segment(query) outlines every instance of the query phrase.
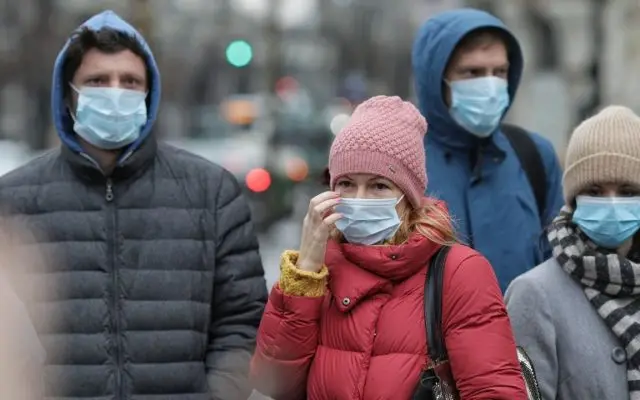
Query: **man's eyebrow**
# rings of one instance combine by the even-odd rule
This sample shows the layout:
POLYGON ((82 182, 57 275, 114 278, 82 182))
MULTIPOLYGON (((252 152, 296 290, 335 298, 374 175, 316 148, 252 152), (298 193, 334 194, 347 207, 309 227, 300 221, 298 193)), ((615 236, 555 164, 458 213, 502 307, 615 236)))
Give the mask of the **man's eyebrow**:
POLYGON ((639 185, 632 183, 624 183, 620 185, 620 187, 625 189, 640 190, 640 185, 639 185))
POLYGON ((485 64, 480 64, 476 62, 470 62, 466 64, 460 64, 455 68, 458 70, 480 69, 497 68, 508 68, 511 64, 508 62, 502 64, 494 67, 495 66, 489 66, 485 64))
POLYGON ((140 80, 145 80, 145 76, 146 77, 144 74, 140 74, 131 72, 124 72, 119 75, 123 77, 134 78, 140 80))
POLYGON ((85 75, 81 77, 81 81, 85 82, 89 80, 101 78, 109 77, 109 73, 105 72, 94 72, 92 73, 88 73, 85 75))

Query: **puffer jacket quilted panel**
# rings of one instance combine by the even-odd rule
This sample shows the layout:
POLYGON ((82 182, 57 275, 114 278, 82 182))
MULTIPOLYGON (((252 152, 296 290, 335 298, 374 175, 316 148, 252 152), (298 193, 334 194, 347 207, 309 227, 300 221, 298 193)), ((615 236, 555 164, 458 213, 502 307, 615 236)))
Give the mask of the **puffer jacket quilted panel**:
MULTIPOLYGON (((407 400, 412 397, 422 369, 428 364, 426 332, 424 317, 424 287, 429 260, 439 246, 417 236, 401 246, 359 246, 329 242, 325 261, 329 269, 328 291, 321 297, 296 296, 285 294, 277 284, 272 290, 258 334, 257 348, 252 361, 251 377, 261 392, 279 400, 407 400)), ((526 400, 526 392, 517 359, 515 343, 497 280, 489 262, 469 247, 452 246, 447 258, 443 280, 443 331, 453 374, 463 400, 526 400)), ((282 263, 287 263, 285 252, 282 263)))
POLYGON ((36 323, 44 315, 56 316, 36 327, 47 352, 46 381, 49 398, 142 399, 169 400, 225 398, 224 393, 249 392, 248 382, 242 382, 248 361, 254 345, 254 335, 263 310, 266 293, 262 267, 248 209, 238 185, 228 172, 206 161, 171 147, 150 142, 139 150, 140 163, 132 162, 136 169, 126 168, 109 179, 96 174, 68 149, 53 151, 0 179, 0 201, 8 210, 9 217, 33 230, 36 242, 26 244, 24 251, 41 251, 47 263, 24 273, 25 280, 45 284, 48 289, 29 301, 29 307, 36 323))

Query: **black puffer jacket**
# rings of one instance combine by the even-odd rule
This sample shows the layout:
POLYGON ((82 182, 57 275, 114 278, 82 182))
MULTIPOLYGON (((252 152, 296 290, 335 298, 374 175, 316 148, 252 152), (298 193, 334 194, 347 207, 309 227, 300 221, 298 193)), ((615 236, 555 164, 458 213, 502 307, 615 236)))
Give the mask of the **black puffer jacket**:
POLYGON ((0 202, 9 209, 10 215, 34 230, 37 248, 43 252, 48 265, 29 272, 29 276, 48 288, 39 298, 28 299, 41 340, 48 354, 45 372, 47 395, 52 398, 77 399, 203 400, 218 399, 246 399, 250 391, 245 379, 257 329, 267 297, 265 281, 249 211, 238 184, 229 173, 207 161, 149 138, 108 180, 92 163, 65 145, 0 178, 0 202), (39 324, 41 313, 53 316, 53 324, 39 324))

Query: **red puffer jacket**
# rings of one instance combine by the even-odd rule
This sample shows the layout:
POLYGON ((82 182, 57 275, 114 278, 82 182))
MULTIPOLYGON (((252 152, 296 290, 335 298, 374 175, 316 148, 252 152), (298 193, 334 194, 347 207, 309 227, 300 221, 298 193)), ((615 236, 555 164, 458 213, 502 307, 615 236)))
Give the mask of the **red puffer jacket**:
MULTIPOLYGON (((399 400, 410 399, 421 371, 427 364, 426 336, 423 309, 424 282, 428 261, 440 246, 416 235, 405 244, 396 246, 362 246, 329 242, 326 258, 329 275, 328 290, 324 296, 314 297, 284 295, 278 284, 273 288, 258 334, 256 352, 252 361, 251 374, 257 390, 278 400, 399 400)), ((453 372, 462 400, 489 399, 526 399, 526 391, 517 360, 515 343, 499 287, 491 266, 485 258, 470 248, 457 245, 449 251, 443 282, 443 330, 453 372)), ((296 253, 284 252, 282 263, 283 279, 287 270, 293 269, 296 253)))

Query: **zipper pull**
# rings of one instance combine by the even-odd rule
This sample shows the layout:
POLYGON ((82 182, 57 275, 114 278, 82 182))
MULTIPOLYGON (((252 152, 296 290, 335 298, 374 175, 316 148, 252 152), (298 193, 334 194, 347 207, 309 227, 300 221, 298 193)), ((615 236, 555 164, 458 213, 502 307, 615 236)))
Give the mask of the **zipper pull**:
POLYGON ((113 183, 111 179, 112 178, 108 178, 106 184, 106 193, 105 198, 107 202, 109 202, 113 201, 114 197, 113 187, 113 183))

